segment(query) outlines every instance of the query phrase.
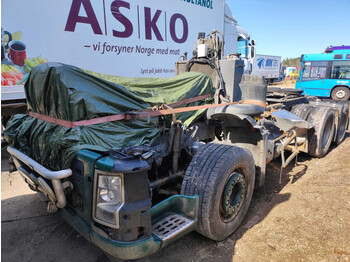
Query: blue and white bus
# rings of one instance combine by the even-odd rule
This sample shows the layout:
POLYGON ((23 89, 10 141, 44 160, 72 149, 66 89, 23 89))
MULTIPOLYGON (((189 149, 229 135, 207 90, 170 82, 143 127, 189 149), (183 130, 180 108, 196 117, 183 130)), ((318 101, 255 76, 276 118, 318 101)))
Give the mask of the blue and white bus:
POLYGON ((301 56, 300 67, 300 74, 296 86, 297 89, 302 89, 305 95, 325 97, 330 97, 335 100, 348 100, 350 97, 350 46, 338 46, 336 47, 330 47, 325 50, 325 53, 317 54, 306 54, 301 56))

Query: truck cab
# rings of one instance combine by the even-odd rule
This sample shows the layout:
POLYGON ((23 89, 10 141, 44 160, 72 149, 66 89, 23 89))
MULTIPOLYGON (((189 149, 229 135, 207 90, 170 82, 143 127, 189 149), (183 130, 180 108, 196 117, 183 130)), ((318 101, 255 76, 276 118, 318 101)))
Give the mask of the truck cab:
POLYGON ((224 34, 224 51, 226 55, 231 54, 239 54, 241 59, 243 60, 245 65, 244 70, 244 74, 251 74, 252 70, 252 66, 255 55, 256 45, 255 40, 251 40, 249 35, 243 27, 239 26, 236 19, 233 15, 230 9, 226 3, 224 8, 225 13, 224 34))

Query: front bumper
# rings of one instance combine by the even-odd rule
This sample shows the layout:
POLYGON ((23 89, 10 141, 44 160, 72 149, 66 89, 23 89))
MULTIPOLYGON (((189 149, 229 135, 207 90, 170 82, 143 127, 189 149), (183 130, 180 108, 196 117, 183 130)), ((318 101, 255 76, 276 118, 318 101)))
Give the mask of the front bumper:
POLYGON ((62 218, 89 241, 91 242, 100 248, 105 252, 117 258, 124 259, 135 259, 151 255, 167 245, 194 230, 197 222, 198 196, 190 196, 176 195, 165 200, 152 208, 150 211, 152 218, 152 225, 169 212, 184 215, 193 219, 193 223, 187 227, 180 231, 175 233, 171 238, 164 240, 153 234, 149 238, 138 241, 130 242, 123 242, 104 237, 96 232, 77 215, 74 210, 67 206, 63 209, 59 209, 59 212, 62 218))
POLYGON ((93 231, 91 227, 84 222, 72 209, 67 207, 59 210, 61 217, 76 230, 89 241, 91 242, 100 248, 105 252, 115 257, 122 259, 134 259, 139 258, 150 255, 158 251, 161 247, 161 240, 156 239, 152 236, 149 238, 141 241, 135 242, 121 242, 106 238, 100 235, 93 231))
POLYGON ((55 203, 58 208, 64 208, 66 205, 66 198, 64 192, 63 186, 61 180, 68 177, 72 175, 72 170, 68 169, 56 171, 52 171, 47 169, 31 158, 13 147, 9 146, 8 145, 7 150, 13 158, 16 168, 22 176, 26 179, 28 183, 33 185, 33 187, 37 187, 38 191, 39 191, 45 194, 49 197, 51 201, 55 203), (37 172, 40 176, 42 176, 38 178, 29 172, 23 167, 28 166, 33 171, 37 172), (51 181, 54 191, 54 193, 48 184, 41 177, 46 179, 51 181))
MULTIPOLYGON (((91 221, 91 211, 84 216, 69 205, 66 205, 66 197, 63 188, 61 179, 66 178, 72 175, 72 169, 56 171, 50 171, 29 157, 18 150, 9 146, 8 151, 12 155, 17 168, 26 181, 50 197, 51 201, 56 202, 56 206, 59 207, 58 213, 75 229, 89 241, 93 243, 112 256, 122 259, 134 259, 148 256, 190 232, 195 229, 197 221, 198 207, 198 196, 192 196, 176 195, 168 198, 146 211, 151 218, 152 232, 150 237, 137 241, 118 241, 111 238, 91 221), (50 187, 43 178, 51 180, 54 190, 53 192, 50 187), (38 175, 31 174, 35 172, 38 175)), ((124 225, 123 229, 129 225, 124 225)))

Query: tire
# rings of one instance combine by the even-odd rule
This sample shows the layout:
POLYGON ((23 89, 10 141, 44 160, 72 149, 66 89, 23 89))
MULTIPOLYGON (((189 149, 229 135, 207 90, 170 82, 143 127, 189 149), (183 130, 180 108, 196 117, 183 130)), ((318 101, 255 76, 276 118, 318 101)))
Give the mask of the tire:
POLYGON ((349 100, 350 96, 350 91, 348 87, 344 86, 338 86, 334 88, 331 93, 331 98, 334 100, 346 101, 349 100))
POLYGON ((215 142, 204 145, 193 158, 186 172, 182 185, 181 194, 188 195, 199 195, 199 200, 198 221, 196 230, 203 235, 213 240, 219 241, 223 240, 232 234, 238 227, 241 223, 247 211, 252 198, 255 180, 255 166, 252 154, 248 150, 222 142, 215 142))
POLYGON ((347 104, 345 105, 344 106, 345 110, 344 110, 342 115, 340 119, 339 120, 338 128, 336 138, 336 142, 335 140, 336 145, 337 145, 341 144, 344 139, 346 135, 346 131, 348 127, 349 123, 349 108, 347 104))
POLYGON ((313 111, 314 107, 314 106, 307 104, 299 104, 292 107, 291 113, 295 114, 295 115, 304 120, 306 120, 312 111, 313 111))
POLYGON ((308 154, 314 157, 322 158, 327 154, 334 136, 335 128, 334 122, 335 118, 335 114, 332 108, 320 106, 316 106, 307 119, 307 121, 311 123, 314 127, 309 134, 309 139, 308 137, 309 142, 308 149, 309 149, 308 154))

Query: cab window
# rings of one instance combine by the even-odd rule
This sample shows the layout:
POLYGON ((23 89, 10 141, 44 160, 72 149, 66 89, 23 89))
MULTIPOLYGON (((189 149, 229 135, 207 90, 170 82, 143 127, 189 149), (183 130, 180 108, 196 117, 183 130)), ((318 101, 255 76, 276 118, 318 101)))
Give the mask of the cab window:
POLYGON ((241 58, 247 58, 248 54, 247 53, 248 45, 247 40, 243 39, 245 38, 239 37, 238 37, 237 41, 238 53, 241 54, 241 58))

